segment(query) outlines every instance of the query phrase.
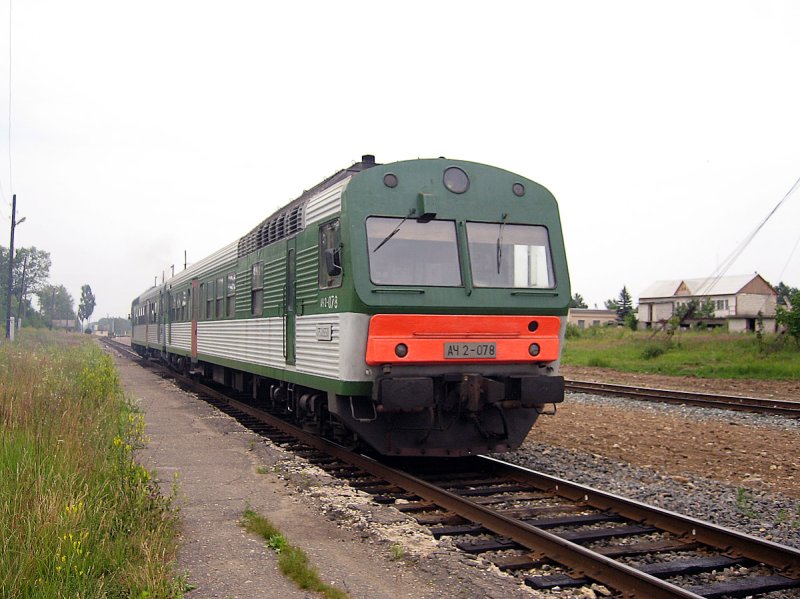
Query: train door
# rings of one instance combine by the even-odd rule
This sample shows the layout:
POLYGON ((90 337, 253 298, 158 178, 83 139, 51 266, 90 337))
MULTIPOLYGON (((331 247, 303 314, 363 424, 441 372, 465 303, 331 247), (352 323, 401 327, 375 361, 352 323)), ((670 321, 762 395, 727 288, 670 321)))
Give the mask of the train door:
POLYGON ((158 339, 160 350, 166 354, 166 330, 168 319, 170 300, 170 294, 162 290, 159 297, 158 312, 158 339))
POLYGON ((284 354, 287 366, 296 364, 296 348, 295 344, 296 334, 296 251, 295 244, 296 240, 294 238, 287 240, 286 267, 286 290, 284 296, 285 305, 284 306, 284 354))
POLYGON ((191 354, 192 362, 196 364, 197 358, 197 341, 198 321, 200 309, 200 303, 202 300, 198 293, 199 287, 199 281, 193 278, 192 282, 190 299, 191 327, 191 354))

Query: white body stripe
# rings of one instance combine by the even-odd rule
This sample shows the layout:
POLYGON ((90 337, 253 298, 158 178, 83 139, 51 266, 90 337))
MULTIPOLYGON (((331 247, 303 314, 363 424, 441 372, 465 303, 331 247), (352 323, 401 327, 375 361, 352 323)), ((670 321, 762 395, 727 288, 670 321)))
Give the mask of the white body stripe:
MULTIPOLYGON (((284 317, 198 322, 198 353, 259 366, 266 366, 344 381, 357 382, 374 381, 374 376, 365 361, 366 345, 370 315, 355 313, 336 313, 296 317, 296 364, 287 366, 284 355, 284 317), (330 340, 324 335, 317 336, 318 327, 330 331, 330 340)), ((189 352, 191 348, 191 323, 172 323, 171 328, 171 342, 167 348, 189 352)), ((144 342, 145 325, 134 327, 133 337, 135 341, 144 342)), ((151 324, 148 331, 148 343, 157 345, 156 326, 151 324)))
POLYGON ((168 349, 173 348, 188 352, 191 351, 191 322, 181 322, 179 323, 172 323, 170 327, 171 332, 170 343, 168 343, 168 349))
POLYGON ((325 315, 313 315, 298 317, 296 327, 296 360, 295 371, 321 375, 345 381, 372 381, 374 377, 369 372, 365 361, 366 343, 370 315, 353 313, 337 313, 325 315), (332 339, 329 341, 317 339, 317 326, 331 326, 332 339))

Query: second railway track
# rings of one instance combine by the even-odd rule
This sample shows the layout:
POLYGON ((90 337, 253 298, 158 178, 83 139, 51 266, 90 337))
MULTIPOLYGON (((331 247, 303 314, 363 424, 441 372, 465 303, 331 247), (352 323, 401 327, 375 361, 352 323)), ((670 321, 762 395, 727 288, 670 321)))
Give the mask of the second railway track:
POLYGON ((631 398, 640 400, 667 403, 769 414, 781 415, 792 418, 800 418, 800 400, 785 400, 704 393, 678 390, 653 388, 606 383, 584 381, 566 380, 565 389, 572 392, 602 395, 611 395, 631 398))
POLYGON ((520 577, 529 586, 542 590, 600 583, 614 590, 620 597, 742 597, 800 588, 800 550, 784 546, 483 456, 463 460, 408 462, 398 469, 353 452, 297 428, 270 414, 265 406, 253 405, 203 385, 194 390, 254 430, 294 449, 315 464, 384 503, 391 503, 429 528, 435 537, 453 537, 455 546, 520 577))

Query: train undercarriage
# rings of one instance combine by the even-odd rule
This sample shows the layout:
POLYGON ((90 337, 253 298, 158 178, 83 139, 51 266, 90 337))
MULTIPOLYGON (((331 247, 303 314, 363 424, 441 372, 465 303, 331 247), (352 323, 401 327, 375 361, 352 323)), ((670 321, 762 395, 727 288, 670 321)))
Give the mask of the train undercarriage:
POLYGON ((374 383, 372 396, 341 395, 206 362, 191 363, 189 357, 138 348, 141 353, 160 360, 184 375, 192 375, 234 390, 255 403, 283 416, 309 431, 348 447, 369 447, 384 455, 413 456, 460 456, 486 452, 500 452, 514 449, 521 444, 540 414, 555 412, 555 404, 563 400, 563 378, 542 373, 521 373, 511 368, 488 374, 451 369, 444 373, 433 367, 383 373, 374 383))

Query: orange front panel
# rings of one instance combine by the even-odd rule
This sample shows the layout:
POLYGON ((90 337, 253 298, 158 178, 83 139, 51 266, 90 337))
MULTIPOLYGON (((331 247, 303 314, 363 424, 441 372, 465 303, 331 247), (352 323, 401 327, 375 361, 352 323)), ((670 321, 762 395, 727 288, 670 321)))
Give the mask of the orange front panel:
POLYGON ((466 315, 402 315, 380 314, 371 317, 367 344, 366 361, 369 365, 410 363, 417 364, 444 363, 487 363, 548 362, 558 359, 560 319, 554 316, 488 316, 466 315), (449 344, 461 344, 461 347, 485 354, 491 353, 493 342, 494 356, 484 358, 444 357, 449 344), (408 347, 408 354, 401 358, 396 355, 395 348, 402 343, 408 347), (529 349, 531 343, 537 343, 541 350, 536 357, 530 356, 529 349))

